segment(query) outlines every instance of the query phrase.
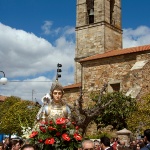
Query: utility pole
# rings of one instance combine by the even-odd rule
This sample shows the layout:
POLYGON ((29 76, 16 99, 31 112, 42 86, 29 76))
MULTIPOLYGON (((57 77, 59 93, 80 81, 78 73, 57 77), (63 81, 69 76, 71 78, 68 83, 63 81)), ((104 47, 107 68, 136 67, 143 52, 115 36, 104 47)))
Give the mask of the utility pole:
POLYGON ((32 89, 32 102, 33 100, 33 96, 35 91, 32 89))

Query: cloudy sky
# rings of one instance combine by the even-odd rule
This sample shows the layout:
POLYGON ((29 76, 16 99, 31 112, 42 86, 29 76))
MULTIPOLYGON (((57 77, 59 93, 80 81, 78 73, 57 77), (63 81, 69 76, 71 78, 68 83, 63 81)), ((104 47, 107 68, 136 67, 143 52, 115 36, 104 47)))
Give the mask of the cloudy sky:
MULTIPOLYGON (((0 95, 12 96, 17 96, 21 98, 36 101, 40 101, 41 97, 48 93, 52 82, 55 80, 56 75, 57 63, 62 63, 62 75, 60 82, 64 85, 66 85, 74 83, 74 71, 75 37, 76 8, 76 0, 0 0, 0 71, 4 71, 5 75, 8 79, 8 83, 5 85, 0 84, 0 95)), ((148 0, 139 1, 135 0, 122 0, 122 17, 123 39, 123 48, 150 44, 150 22, 149 11, 150 1, 148 0)), ((4 75, 0 72, 0 78, 4 75)))

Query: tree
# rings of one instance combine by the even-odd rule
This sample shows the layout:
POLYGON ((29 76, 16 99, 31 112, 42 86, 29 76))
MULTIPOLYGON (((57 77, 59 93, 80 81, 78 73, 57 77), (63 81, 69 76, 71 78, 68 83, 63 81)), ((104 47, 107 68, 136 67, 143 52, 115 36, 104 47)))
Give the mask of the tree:
POLYGON ((150 123, 148 118, 150 118, 150 93, 146 94, 141 98, 141 99, 137 101, 137 110, 130 115, 130 117, 128 117, 127 122, 129 129, 133 132, 137 131, 138 133, 138 134, 142 135, 144 130, 150 128, 150 123))
POLYGON ((21 100, 19 101, 18 101, 7 109, 7 113, 3 116, 1 120, 1 124, 0 131, 3 133, 8 134, 12 134, 14 133, 18 135, 22 135, 21 129, 22 131, 21 125, 25 126, 29 127, 28 126, 32 127, 35 120, 35 117, 38 111, 39 107, 34 104, 33 102, 25 100, 21 100))
POLYGON ((134 99, 129 96, 127 96, 121 92, 112 92, 114 93, 109 93, 105 94, 102 98, 102 102, 105 103, 109 100, 113 100, 112 101, 105 109, 103 113, 99 114, 99 115, 95 120, 96 124, 101 126, 102 125, 104 126, 111 125, 114 127, 112 128, 119 130, 124 128, 128 128, 127 123, 127 119, 136 109, 136 99, 134 99))
POLYGON ((100 114, 104 111, 105 107, 106 107, 110 104, 112 100, 107 101, 107 103, 102 103, 101 99, 104 92, 105 90, 106 92, 107 84, 106 85, 105 83, 100 91, 99 96, 97 100, 97 104, 90 108, 83 108, 82 102, 83 104, 82 91, 82 87, 81 90, 80 95, 77 101, 77 105, 75 101, 74 106, 75 107, 73 107, 69 105, 69 106, 71 109, 73 115, 72 116, 73 120, 76 122, 77 126, 79 126, 82 130, 82 135, 84 135, 86 131, 86 129, 91 122, 97 118, 99 114, 100 114))
POLYGON ((69 106, 71 109, 73 113, 73 118, 77 124, 82 130, 82 134, 84 135, 86 131, 87 126, 93 121, 94 121, 98 124, 96 125, 102 124, 105 126, 109 125, 113 125, 115 129, 122 129, 123 127, 127 127, 127 125, 126 120, 129 114, 136 109, 136 100, 131 98, 130 96, 126 96, 121 92, 117 92, 104 94, 104 92, 106 93, 107 84, 104 84, 102 88, 99 93, 97 92, 92 93, 91 99, 94 101, 95 101, 95 105, 94 105, 89 108, 83 108, 82 102, 83 104, 82 91, 79 98, 77 101, 78 103, 76 104, 75 102, 74 107, 69 106))
POLYGON ((22 100, 18 97, 12 96, 9 97, 7 97, 4 102, 1 103, 0 108, 0 120, 2 120, 3 116, 4 118, 7 113, 9 108, 15 104, 16 103, 22 100))

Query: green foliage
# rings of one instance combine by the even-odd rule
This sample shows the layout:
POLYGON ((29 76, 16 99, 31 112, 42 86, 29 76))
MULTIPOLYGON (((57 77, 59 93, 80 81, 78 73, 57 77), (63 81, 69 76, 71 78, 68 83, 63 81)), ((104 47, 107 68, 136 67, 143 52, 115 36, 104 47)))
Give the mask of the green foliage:
MULTIPOLYGON (((128 96, 125 95, 121 92, 115 92, 111 93, 108 93, 102 96, 101 101, 102 105, 107 103, 108 101, 112 100, 110 104, 104 109, 103 113, 99 115, 99 116, 95 121, 98 126, 100 124, 104 126, 111 125, 115 128, 113 129, 115 129, 119 130, 123 128, 127 128, 127 123, 126 121, 128 117, 132 112, 136 110, 136 100, 131 98, 132 97, 128 96)), ((96 95, 94 95, 94 99, 92 100, 96 101, 98 100, 98 96, 96 95)))
POLYGON ((15 97, 11 97, 7 99, 6 99, 4 103, 2 105, 4 115, 2 115, 1 119, 1 123, 0 132, 2 133, 9 134, 16 133, 17 135, 21 135, 21 125, 26 126, 32 126, 35 120, 35 117, 37 113, 39 108, 32 102, 30 101, 24 101, 19 98, 15 97))
POLYGON ((0 120, 2 120, 3 116, 4 118, 7 113, 9 108, 16 103, 20 101, 21 101, 21 99, 17 97, 13 96, 9 97, 7 97, 4 102, 1 103, 0 108, 0 120))
POLYGON ((134 131, 139 130, 140 133, 138 134, 143 134, 143 131, 146 129, 150 128, 150 123, 148 118, 150 118, 150 93, 149 93, 144 96, 138 101, 137 102, 137 110, 130 115, 130 117, 128 117, 127 122, 129 128, 132 132, 136 132, 134 131))

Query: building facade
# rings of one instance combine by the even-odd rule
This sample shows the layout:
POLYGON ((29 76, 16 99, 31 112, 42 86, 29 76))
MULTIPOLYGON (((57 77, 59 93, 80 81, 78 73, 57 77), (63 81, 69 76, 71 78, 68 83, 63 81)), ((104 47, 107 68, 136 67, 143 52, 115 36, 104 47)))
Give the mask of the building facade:
POLYGON ((149 83, 150 79, 149 75, 150 73, 150 45, 147 45, 122 49, 122 38, 121 15, 121 0, 77 0, 76 25, 76 38, 75 61, 75 83, 71 85, 64 87, 66 99, 71 102, 78 98, 81 86, 84 93, 84 100, 87 106, 89 101, 90 103, 89 93, 93 91, 97 91, 101 89, 104 83, 108 83, 107 92, 119 91, 123 91, 126 95, 130 95, 133 97, 138 99, 150 91, 149 83))

